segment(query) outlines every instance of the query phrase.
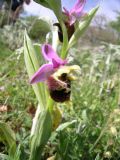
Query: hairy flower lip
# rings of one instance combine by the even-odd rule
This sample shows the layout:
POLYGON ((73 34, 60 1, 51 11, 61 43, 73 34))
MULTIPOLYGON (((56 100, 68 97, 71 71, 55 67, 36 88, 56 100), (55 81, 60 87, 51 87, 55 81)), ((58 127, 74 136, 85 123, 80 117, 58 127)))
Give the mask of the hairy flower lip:
POLYGON ((71 88, 71 81, 66 78, 65 80, 63 76, 62 78, 62 74, 60 78, 59 76, 57 80, 54 76, 50 76, 47 81, 47 83, 49 90, 51 98, 55 101, 58 102, 62 103, 70 100, 71 88))
POLYGON ((74 74, 75 71, 77 74, 78 70, 80 73, 80 67, 76 65, 72 65, 74 66, 62 66, 58 69, 48 78, 47 83, 49 89, 50 95, 53 100, 57 102, 61 102, 62 103, 70 100, 71 88, 71 82, 72 80, 76 80, 76 76, 74 74))

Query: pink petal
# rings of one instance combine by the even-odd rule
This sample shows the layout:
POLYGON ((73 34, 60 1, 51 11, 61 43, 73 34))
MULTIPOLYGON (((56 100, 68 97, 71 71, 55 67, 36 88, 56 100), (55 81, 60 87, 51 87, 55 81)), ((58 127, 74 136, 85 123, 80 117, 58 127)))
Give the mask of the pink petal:
POLYGON ((77 0, 77 1, 73 8, 71 9, 70 14, 74 14, 73 15, 78 17, 79 16, 81 15, 81 11, 82 12, 86 2, 86 0, 77 0))
POLYGON ((46 64, 42 65, 39 69, 33 76, 30 81, 31 84, 40 82, 44 81, 53 73, 54 69, 53 68, 53 64, 46 64))
POLYGON ((83 15, 83 9, 85 5, 86 1, 87 0, 77 0, 77 1, 72 9, 69 11, 65 8, 62 9, 64 9, 64 13, 68 18, 70 26, 74 24, 76 20, 77 19, 83 15))
POLYGON ((67 60, 62 61, 62 63, 61 63, 57 61, 55 60, 57 59, 52 59, 53 66, 54 68, 58 68, 62 65, 63 65, 67 64, 67 60))
POLYGON ((52 61, 54 68, 59 68, 60 64, 56 61, 54 60, 56 59, 52 59, 52 61))
MULTIPOLYGON (((46 44, 42 46, 42 53, 46 61, 47 60, 51 62, 56 61, 56 62, 58 66, 66 64, 66 60, 62 60, 53 49, 51 46, 52 45, 46 44)), ((56 63, 55 66, 53 62, 53 67, 56 68, 57 68, 56 63)))

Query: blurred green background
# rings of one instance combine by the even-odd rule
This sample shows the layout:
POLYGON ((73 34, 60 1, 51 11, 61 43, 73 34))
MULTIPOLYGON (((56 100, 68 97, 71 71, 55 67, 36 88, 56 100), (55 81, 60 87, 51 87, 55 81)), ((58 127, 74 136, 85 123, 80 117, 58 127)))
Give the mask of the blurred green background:
MULTIPOLYGON (((85 35, 81 38, 76 47, 70 50, 70 54, 68 58, 71 64, 76 64, 80 66, 82 70, 82 74, 77 81, 72 84, 72 104, 63 104, 61 107, 63 114, 63 122, 75 120, 77 121, 69 127, 60 132, 53 134, 43 153, 43 160, 45 160, 56 153, 63 160, 104 160, 108 159, 115 160, 120 160, 120 85, 120 26, 120 12, 114 21, 108 22, 105 16, 101 15, 95 17, 92 24, 88 29, 85 35)), ((30 84, 29 83, 29 79, 26 71, 22 49, 23 43, 23 36, 25 28, 26 28, 30 37, 34 43, 39 43, 41 44, 46 41, 46 34, 50 32, 51 22, 45 22, 44 19, 40 19, 37 17, 25 17, 17 20, 16 24, 8 24, 7 20, 8 18, 1 9, 0 14, 0 39, 0 122, 6 122, 14 130, 17 136, 17 144, 20 144, 23 148, 23 157, 27 159, 29 155, 29 148, 28 143, 31 125, 32 125, 32 120, 36 109, 37 103, 36 99, 30 84)), ((3 159, 2 155, 7 153, 7 149, 6 142, 0 139, 0 159, 3 159)))

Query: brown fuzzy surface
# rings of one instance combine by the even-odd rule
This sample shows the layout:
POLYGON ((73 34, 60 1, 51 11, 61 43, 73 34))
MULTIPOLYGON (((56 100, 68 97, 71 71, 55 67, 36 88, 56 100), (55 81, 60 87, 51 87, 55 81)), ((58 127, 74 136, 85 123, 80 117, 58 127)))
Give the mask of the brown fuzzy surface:
POLYGON ((58 102, 62 102, 60 103, 67 101, 71 100, 70 99, 71 89, 70 91, 71 87, 71 83, 69 79, 67 78, 67 74, 63 73, 59 78, 59 80, 65 83, 66 85, 66 87, 61 85, 61 83, 53 78, 52 75, 50 78, 49 76, 48 82, 48 86, 51 98, 55 101, 58 102))

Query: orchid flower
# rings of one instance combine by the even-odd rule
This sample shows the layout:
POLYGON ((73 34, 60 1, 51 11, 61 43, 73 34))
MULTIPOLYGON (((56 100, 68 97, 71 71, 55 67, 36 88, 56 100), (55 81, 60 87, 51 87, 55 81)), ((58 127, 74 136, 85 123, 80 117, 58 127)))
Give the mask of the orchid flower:
POLYGON ((64 7, 63 6, 64 12, 63 13, 68 17, 68 21, 70 26, 74 24, 77 19, 80 18, 83 14, 83 9, 85 5, 86 1, 87 0, 77 0, 76 4, 75 4, 71 10, 69 11, 64 7))
MULTIPOLYGON (((76 4, 75 4, 71 10, 69 12, 64 6, 63 9, 64 9, 63 14, 64 15, 66 16, 64 20, 64 23, 67 29, 68 39, 69 40, 73 34, 75 30, 75 28, 74 24, 78 18, 79 19, 81 16, 86 15, 83 13, 83 9, 86 2, 86 0, 77 0, 76 4), (66 19, 67 17, 67 21, 66 19)), ((55 24, 53 25, 58 27, 58 33, 59 39, 62 43, 63 41, 63 35, 61 25, 58 23, 53 23, 55 24)))
POLYGON ((70 100, 71 86, 71 80, 75 80, 76 78, 73 74, 74 70, 75 72, 80 70, 80 67, 76 65, 70 66, 64 66, 67 64, 67 60, 65 60, 61 59, 49 44, 44 44, 42 47, 42 54, 45 60, 49 62, 50 63, 44 64, 43 64, 33 76, 31 79, 30 83, 32 84, 40 82, 44 82, 44 80, 47 84, 50 95, 53 100, 57 102, 63 102, 68 101, 70 100))
POLYGON ((45 81, 46 83, 47 81, 48 88, 50 92, 51 97, 56 101, 58 102, 62 102, 68 100, 70 96, 70 91, 69 94, 65 93, 63 93, 67 90, 64 88, 67 88, 67 83, 66 83, 58 78, 57 76, 54 76, 54 74, 60 67, 64 66, 67 62, 66 60, 62 60, 53 49, 50 44, 46 44, 42 46, 42 54, 45 60, 49 62, 50 63, 44 64, 43 64, 33 76, 31 80, 30 81, 31 85, 32 84, 45 81), (60 93, 58 90, 60 90, 60 87, 63 92, 60 93), (63 94, 63 98, 61 98, 61 93, 63 94))

